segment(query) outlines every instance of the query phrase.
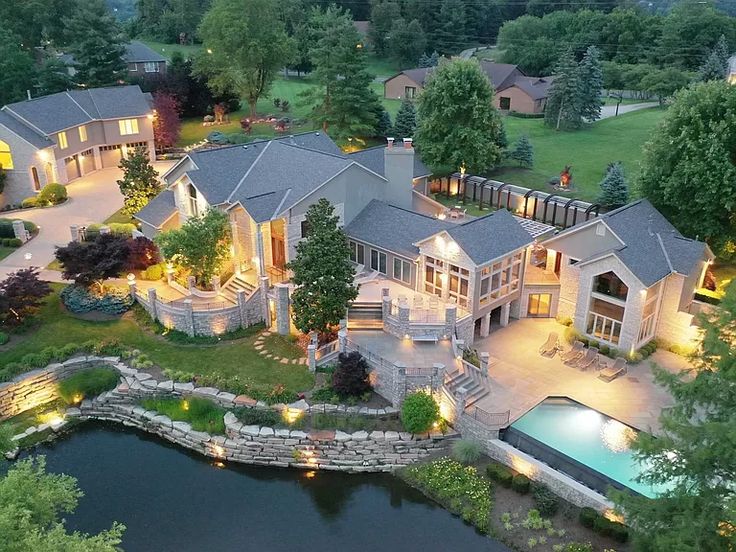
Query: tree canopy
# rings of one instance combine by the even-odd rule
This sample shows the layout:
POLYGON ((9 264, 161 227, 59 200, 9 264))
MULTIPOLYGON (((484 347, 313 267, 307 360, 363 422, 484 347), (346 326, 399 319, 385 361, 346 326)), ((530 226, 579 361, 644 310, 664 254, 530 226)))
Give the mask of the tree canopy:
POLYGON ((736 252, 736 162, 734 146, 736 142, 736 89, 722 81, 713 81, 694 85, 677 93, 662 122, 653 133, 651 139, 645 146, 638 183, 640 194, 648 198, 685 236, 704 239, 722 256, 733 256, 736 252))
POLYGON ((119 167, 123 172, 122 178, 117 183, 124 198, 124 212, 131 216, 147 205, 150 200, 157 196, 161 189, 161 185, 156 171, 151 164, 148 153, 143 148, 138 148, 121 161, 119 167))
POLYGON ((501 159, 502 149, 499 143, 502 135, 502 122, 497 110, 493 106, 493 91, 487 78, 475 60, 456 60, 439 65, 430 78, 418 100, 418 125, 415 138, 423 160, 435 169, 442 167, 458 170, 463 166, 470 173, 481 173, 498 164, 501 159))

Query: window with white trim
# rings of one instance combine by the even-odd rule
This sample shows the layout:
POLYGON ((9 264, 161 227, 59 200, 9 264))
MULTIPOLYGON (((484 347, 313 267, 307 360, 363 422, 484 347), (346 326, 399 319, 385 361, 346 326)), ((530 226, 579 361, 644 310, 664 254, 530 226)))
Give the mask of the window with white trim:
POLYGON ((450 264, 449 287, 448 294, 450 299, 454 299, 457 304, 463 307, 468 307, 469 276, 469 270, 450 264))
POLYGON ((436 295, 441 297, 443 293, 443 280, 445 277, 445 266, 444 261, 427 256, 425 259, 425 275, 424 290, 428 293, 436 295))
POLYGON ((360 265, 365 265, 365 249, 364 245, 351 240, 349 241, 350 251, 350 260, 360 265))
POLYGON ((11 170, 14 168, 13 161, 12 153, 9 145, 5 142, 0 140, 0 167, 7 170, 11 170))
POLYGON ((57 138, 58 144, 60 149, 66 149, 68 146, 68 144, 66 132, 62 131, 57 134, 57 138))
POLYGON ((86 142, 88 139, 88 137, 86 125, 81 125, 78 129, 79 136, 80 142, 86 142))
POLYGON ((138 125, 138 119, 123 119, 119 121, 119 130, 121 135, 127 135, 138 134, 139 130, 138 125))
POLYGON ((519 282, 522 258, 521 252, 494 263, 490 266, 484 267, 481 272, 480 291, 479 301, 480 305, 484 305, 492 301, 510 294, 517 290, 519 286, 519 282))
POLYGON ((189 215, 195 217, 199 215, 198 196, 196 188, 192 184, 188 184, 188 189, 189 215))
POLYGON ((373 249, 371 249, 371 262, 370 266, 372 270, 375 270, 383 274, 387 274, 387 257, 386 253, 373 249))
POLYGON ((412 283, 411 282, 411 263, 402 259, 398 257, 394 257, 393 262, 393 278, 408 284, 412 283))
POLYGON ((159 72, 159 64, 156 62, 145 62, 144 67, 145 72, 148 73, 155 73, 159 72))

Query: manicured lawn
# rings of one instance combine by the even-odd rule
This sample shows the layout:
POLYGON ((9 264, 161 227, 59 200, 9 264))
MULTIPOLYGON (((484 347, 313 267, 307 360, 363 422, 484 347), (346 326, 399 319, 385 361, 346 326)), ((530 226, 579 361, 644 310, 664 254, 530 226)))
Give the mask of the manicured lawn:
POLYGON ((270 353, 276 356, 289 359, 299 359, 305 356, 304 352, 296 345, 295 340, 289 338, 291 336, 284 336, 277 334, 272 334, 264 339, 264 348, 270 353))
POLYGON ((136 223, 136 221, 130 216, 124 213, 123 212, 123 207, 108 217, 104 222, 105 224, 118 223, 136 223))
MULTIPOLYGON (((284 365, 265 358, 257 353, 253 347, 256 336, 209 346, 187 346, 171 343, 140 328, 129 314, 118 320, 99 322, 81 320, 71 316, 62 309, 58 294, 54 292, 42 308, 38 318, 41 324, 15 346, 0 353, 0 366, 19 360, 25 354, 39 351, 48 346, 60 347, 68 343, 82 343, 89 340, 117 340, 125 345, 142 351, 159 367, 199 374, 221 374, 225 376, 237 376, 242 380, 268 390, 276 384, 281 384, 291 391, 302 391, 313 387, 313 377, 303 365, 284 365)), ((55 285, 57 291, 63 286, 55 285)))
POLYGON ((570 195, 587 200, 594 200, 599 192, 598 184, 603 177, 608 163, 619 160, 623 163, 629 183, 633 182, 639 170, 639 163, 642 157, 642 147, 659 121, 663 118, 665 111, 654 108, 629 113, 597 122, 582 130, 569 132, 559 131, 546 127, 541 119, 526 119, 505 117, 504 122, 511 148, 520 135, 527 134, 534 148, 534 167, 530 169, 519 168, 513 161, 508 161, 490 174, 493 178, 531 188, 548 191, 550 178, 559 176, 565 165, 571 165, 575 190, 570 195))
POLYGON ((3 259, 18 249, 18 248, 4 246, 0 246, 0 260, 3 259))
POLYGON ((490 213, 486 207, 481 211, 476 204, 469 201, 464 204, 456 197, 452 195, 448 200, 447 196, 441 193, 437 193, 432 196, 434 200, 450 208, 457 206, 461 206, 461 209, 466 209, 468 215, 477 216, 482 216, 490 213))
POLYGON ((188 45, 169 44, 148 40, 141 40, 141 41, 160 54, 169 59, 170 59, 175 51, 181 52, 185 58, 194 56, 202 50, 202 44, 188 45))

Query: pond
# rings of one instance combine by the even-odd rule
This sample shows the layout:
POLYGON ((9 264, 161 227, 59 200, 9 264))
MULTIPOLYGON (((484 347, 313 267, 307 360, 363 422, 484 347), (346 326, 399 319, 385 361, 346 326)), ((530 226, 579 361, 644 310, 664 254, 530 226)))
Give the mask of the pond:
POLYGON ((67 517, 67 529, 96 533, 118 520, 127 526, 122 545, 127 552, 158 550, 194 551, 215 550, 291 551, 302 549, 325 551, 375 551, 379 549, 414 551, 509 551, 506 547, 482 535, 393 476, 386 474, 349 475, 331 472, 309 472, 229 464, 219 469, 207 459, 168 444, 144 433, 99 423, 89 423, 61 440, 38 447, 34 453, 47 455, 48 471, 69 474, 77 478, 85 494, 74 514, 67 517))

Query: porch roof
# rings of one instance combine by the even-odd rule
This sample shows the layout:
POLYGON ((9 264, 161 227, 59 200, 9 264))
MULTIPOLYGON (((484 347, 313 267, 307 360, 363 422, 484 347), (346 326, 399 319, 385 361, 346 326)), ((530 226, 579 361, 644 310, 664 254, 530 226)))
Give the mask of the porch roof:
POLYGON ((174 215, 177 211, 174 198, 174 192, 171 190, 165 190, 155 197, 144 207, 134 215, 134 218, 155 228, 161 228, 166 221, 174 215))

